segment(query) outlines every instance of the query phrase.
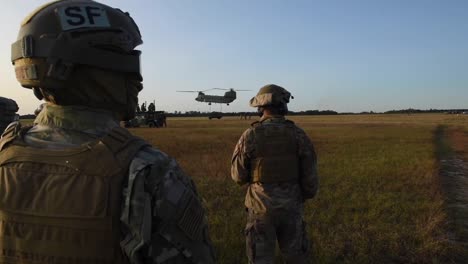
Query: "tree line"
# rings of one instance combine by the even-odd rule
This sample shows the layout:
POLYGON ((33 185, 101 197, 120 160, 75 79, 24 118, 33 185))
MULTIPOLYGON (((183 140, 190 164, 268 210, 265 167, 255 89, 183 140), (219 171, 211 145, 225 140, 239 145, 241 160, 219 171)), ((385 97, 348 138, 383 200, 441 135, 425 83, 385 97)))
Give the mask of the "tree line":
MULTIPOLYGON (((339 112, 332 110, 316 110, 294 111, 289 111, 288 114, 292 116, 299 115, 349 115, 372 114, 407 114, 430 113, 438 113, 457 114, 468 113, 468 109, 429 109, 425 110, 409 108, 410 109, 391 110, 383 112, 366 111, 360 112, 339 112)), ((213 112, 189 111, 176 111, 172 112, 165 112, 166 116, 171 117, 205 117, 209 116, 213 112)), ((141 106, 137 106, 136 113, 155 112, 156 110, 154 103, 150 103, 147 107, 145 102, 141 106)), ((222 115, 225 116, 240 116, 244 115, 251 116, 259 116, 258 112, 254 111, 249 112, 223 112, 222 115)), ((32 114, 28 114, 24 115, 20 115, 20 119, 34 119, 36 115, 32 114)))

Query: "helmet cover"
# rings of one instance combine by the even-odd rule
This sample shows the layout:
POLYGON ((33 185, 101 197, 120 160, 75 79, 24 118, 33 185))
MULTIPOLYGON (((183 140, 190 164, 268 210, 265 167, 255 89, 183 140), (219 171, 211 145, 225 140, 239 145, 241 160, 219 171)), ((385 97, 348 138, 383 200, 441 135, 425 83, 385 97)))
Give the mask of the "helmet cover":
POLYGON ((254 107, 273 106, 285 106, 290 100, 292 94, 282 87, 274 84, 269 84, 262 87, 257 94, 257 95, 250 100, 250 106, 254 107))

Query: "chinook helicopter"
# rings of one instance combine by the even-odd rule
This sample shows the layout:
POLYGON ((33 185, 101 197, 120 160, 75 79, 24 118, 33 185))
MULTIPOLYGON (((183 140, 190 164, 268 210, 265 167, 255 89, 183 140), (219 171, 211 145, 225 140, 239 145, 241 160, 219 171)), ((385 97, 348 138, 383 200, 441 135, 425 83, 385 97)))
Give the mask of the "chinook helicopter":
POLYGON ((239 91, 251 91, 249 90, 236 90, 232 88, 228 89, 224 88, 212 88, 207 90, 199 91, 190 91, 192 90, 184 91, 176 91, 179 92, 197 92, 198 94, 195 100, 201 102, 206 102, 209 106, 213 103, 226 104, 228 105, 236 99, 236 92, 239 91), (225 94, 223 96, 221 95, 208 95, 204 93, 212 90, 226 90, 225 94))

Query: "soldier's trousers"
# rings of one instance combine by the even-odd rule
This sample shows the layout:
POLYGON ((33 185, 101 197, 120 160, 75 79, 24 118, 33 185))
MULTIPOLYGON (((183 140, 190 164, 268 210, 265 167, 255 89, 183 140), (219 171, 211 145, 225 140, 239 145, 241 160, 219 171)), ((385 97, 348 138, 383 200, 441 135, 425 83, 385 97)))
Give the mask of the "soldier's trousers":
POLYGON ((250 264, 270 264, 274 263, 276 243, 277 240, 283 257, 286 263, 295 263, 293 264, 309 263, 310 246, 305 227, 305 223, 303 220, 302 211, 280 210, 264 214, 258 214, 248 209, 247 225, 245 230, 246 240, 246 249, 248 258, 250 264))

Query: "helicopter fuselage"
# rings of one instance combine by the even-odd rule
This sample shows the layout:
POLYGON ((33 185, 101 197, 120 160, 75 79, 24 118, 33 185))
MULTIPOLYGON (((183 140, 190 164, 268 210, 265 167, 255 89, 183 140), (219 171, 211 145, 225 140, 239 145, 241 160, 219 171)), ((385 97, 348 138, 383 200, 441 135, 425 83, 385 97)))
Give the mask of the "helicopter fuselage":
POLYGON ((236 92, 234 91, 229 91, 224 94, 224 96, 216 95, 207 95, 202 92, 199 92, 197 97, 195 99, 196 101, 210 103, 208 104, 215 103, 224 104, 228 104, 232 102, 236 99, 236 92))

